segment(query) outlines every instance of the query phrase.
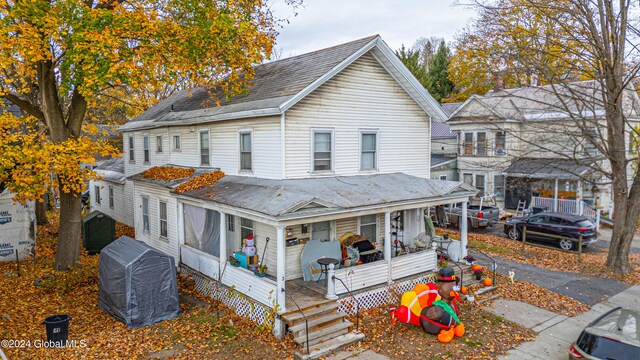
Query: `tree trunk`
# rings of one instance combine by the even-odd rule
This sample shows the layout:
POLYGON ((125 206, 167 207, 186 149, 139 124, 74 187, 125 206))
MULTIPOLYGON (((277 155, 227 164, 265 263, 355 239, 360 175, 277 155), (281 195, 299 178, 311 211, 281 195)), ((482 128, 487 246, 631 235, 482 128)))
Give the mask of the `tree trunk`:
POLYGON ((57 249, 56 248, 55 267, 56 270, 66 270, 71 266, 76 264, 79 259, 80 254, 81 234, 81 212, 82 206, 81 197, 77 194, 71 194, 60 191, 60 222, 57 249))
POLYGON ((607 266, 616 273, 621 274, 627 274, 633 271, 629 262, 629 257, 631 245, 637 226, 638 217, 640 210, 640 202, 635 191, 631 191, 628 196, 628 184, 627 179, 617 175, 613 182, 615 218, 611 241, 607 261, 607 266))
POLYGON ((49 223, 46 212, 47 211, 49 199, 48 198, 48 192, 42 196, 41 201, 36 201, 36 220, 38 225, 44 225, 49 223))

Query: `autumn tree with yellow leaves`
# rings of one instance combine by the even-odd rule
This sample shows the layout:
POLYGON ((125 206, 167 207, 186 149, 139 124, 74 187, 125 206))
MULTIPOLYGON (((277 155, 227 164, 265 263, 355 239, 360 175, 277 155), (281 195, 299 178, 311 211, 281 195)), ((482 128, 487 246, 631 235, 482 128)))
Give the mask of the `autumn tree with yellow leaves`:
POLYGON ((276 21, 263 0, 174 0, 160 1, 138 0, 129 1, 115 0, 0 0, 0 97, 18 106, 25 115, 18 118, 5 112, 0 120, 0 180, 22 201, 39 199, 49 186, 60 189, 60 226, 55 268, 62 271, 72 265, 79 259, 81 228, 81 194, 87 181, 96 175, 90 170, 82 169, 80 164, 93 162, 93 154, 100 153, 114 155, 120 151, 101 141, 89 125, 95 120, 95 115, 106 114, 100 107, 106 98, 117 99, 131 92, 156 92, 175 85, 220 87, 229 95, 242 93, 253 75, 253 65, 268 59, 274 42, 276 21))

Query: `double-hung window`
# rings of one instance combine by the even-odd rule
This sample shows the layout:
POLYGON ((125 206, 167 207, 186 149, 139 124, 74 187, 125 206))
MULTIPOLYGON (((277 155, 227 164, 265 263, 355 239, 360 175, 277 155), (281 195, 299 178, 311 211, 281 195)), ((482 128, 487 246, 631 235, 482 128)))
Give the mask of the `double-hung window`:
POLYGON ((234 232, 235 230, 235 216, 233 215, 228 214, 226 215, 227 225, 227 230, 231 232, 234 232))
POLYGON ((160 233, 160 237, 166 238, 168 230, 167 229, 167 203, 163 201, 159 201, 159 215, 160 233))
POLYGON ((505 180, 504 175, 494 175, 494 196, 501 199, 504 198, 505 180))
POLYGON ((486 132, 479 132, 476 134, 477 140, 476 151, 476 155, 481 156, 486 156, 487 154, 487 145, 486 132))
POLYGON ((109 185, 108 190, 109 203, 109 207, 110 209, 114 209, 114 189, 112 185, 109 185))
POLYGON ((474 154, 473 147, 473 133, 464 133, 464 155, 472 155, 474 154))
POLYGON ((181 139, 180 135, 173 135, 173 150, 178 151, 182 150, 181 149, 181 139))
POLYGON ((313 130, 313 171, 321 172, 332 171, 332 155, 333 141, 332 142, 333 132, 329 130, 313 130))
POLYGON ((485 194, 485 175, 476 174, 475 177, 475 187, 479 190, 480 190, 477 196, 484 196, 485 194))
POLYGON ((506 153, 506 133, 503 131, 499 132, 496 132, 495 134, 494 155, 505 155, 506 153))
POLYGON ((377 169, 377 132, 361 132, 361 151, 360 170, 364 171, 369 170, 373 170, 377 169))
POLYGON ((163 140, 161 135, 157 135, 159 136, 156 136, 156 152, 158 153, 162 153, 163 151, 163 140))
POLYGON ((368 239, 370 242, 375 243, 377 242, 377 226, 376 215, 374 214, 372 215, 362 216, 359 218, 360 224, 359 231, 360 229, 360 235, 368 239))
POLYGON ((327 241, 331 240, 331 232, 332 234, 331 225, 331 221, 325 221, 323 222, 317 222, 311 224, 311 240, 327 241))
POLYGON ((101 205, 100 190, 100 186, 97 185, 95 186, 94 187, 95 202, 97 205, 101 205))
POLYGON ((133 135, 129 135, 128 140, 129 157, 129 161, 133 162, 135 161, 134 148, 134 137, 133 135))
POLYGON ((240 132, 240 170, 251 171, 252 169, 252 144, 251 131, 245 132, 240 132))
POLYGON ((149 232, 150 227, 149 218, 149 198, 147 197, 142 197, 142 211, 143 227, 143 231, 149 232))
POLYGON ((144 158, 144 162, 147 163, 150 161, 149 139, 149 136, 150 135, 147 134, 143 135, 143 142, 144 158))
POLYGON ((209 135, 209 130, 201 130, 199 134, 200 139, 199 144, 200 142, 200 164, 204 166, 210 166, 210 158, 209 135))
POLYGON ((241 231, 241 239, 247 239, 250 235, 254 234, 254 224, 253 220, 242 218, 241 219, 240 225, 241 231))

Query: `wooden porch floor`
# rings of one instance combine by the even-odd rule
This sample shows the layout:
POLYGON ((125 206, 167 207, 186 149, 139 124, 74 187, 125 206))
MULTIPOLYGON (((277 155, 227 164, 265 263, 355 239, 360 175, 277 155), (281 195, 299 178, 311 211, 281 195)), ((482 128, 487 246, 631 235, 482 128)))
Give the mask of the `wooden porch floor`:
POLYGON ((327 302, 328 301, 325 297, 326 293, 326 279, 322 278, 319 282, 313 281, 306 282, 301 278, 297 279, 285 281, 286 294, 286 307, 287 311, 297 310, 297 308, 289 295, 293 296, 298 306, 302 309, 312 306, 327 302))

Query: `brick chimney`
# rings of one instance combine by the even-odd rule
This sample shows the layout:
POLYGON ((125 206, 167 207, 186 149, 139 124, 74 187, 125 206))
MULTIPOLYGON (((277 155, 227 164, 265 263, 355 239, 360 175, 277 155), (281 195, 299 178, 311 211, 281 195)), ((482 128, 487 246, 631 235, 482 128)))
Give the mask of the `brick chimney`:
POLYGON ((502 71, 494 71, 496 72, 492 72, 492 76, 493 88, 494 91, 499 91, 504 89, 504 75, 502 71))

